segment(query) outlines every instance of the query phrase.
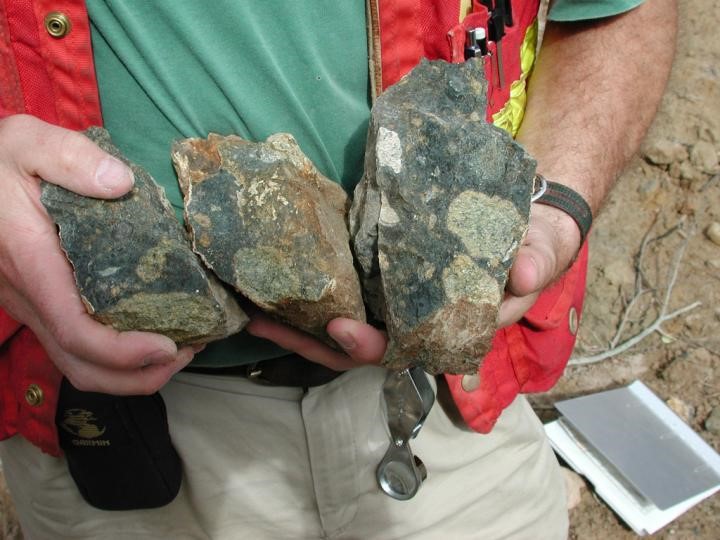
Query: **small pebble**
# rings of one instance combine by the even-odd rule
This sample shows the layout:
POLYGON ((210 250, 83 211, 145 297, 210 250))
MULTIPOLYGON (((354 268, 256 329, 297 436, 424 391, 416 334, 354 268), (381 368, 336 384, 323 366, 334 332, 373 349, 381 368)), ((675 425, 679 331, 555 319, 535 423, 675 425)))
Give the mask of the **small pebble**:
POLYGON ((715 407, 705 421, 704 425, 706 430, 712 433, 716 434, 720 434, 720 407, 715 407))
POLYGON ((651 142, 646 148, 644 153, 646 158, 652 163, 659 165, 668 165, 674 162, 681 161, 687 159, 688 153, 685 147, 680 143, 664 139, 651 142))
POLYGON ((714 222, 709 225, 705 231, 706 237, 714 243, 720 246, 720 223, 714 222))
POLYGON ((718 153, 714 145, 707 141, 698 141, 693 147, 690 153, 690 161, 695 167, 705 173, 712 174, 718 171, 718 153))
POLYGON ((682 176, 681 165, 680 163, 673 163, 669 166, 668 170, 668 174, 673 178, 681 178, 682 176))
POLYGON ((684 401, 674 396, 668 399, 666 403, 670 409, 677 414, 681 419, 687 423, 691 421, 694 415, 694 407, 690 405, 684 401))
POLYGON ((579 505, 581 501, 583 492, 587 487, 582 477, 569 468, 561 467, 565 485, 567 504, 567 509, 570 510, 579 505))
POLYGON ((679 169, 679 174, 681 178, 692 181, 698 181, 704 178, 703 174, 689 161, 685 161, 680 164, 679 169))

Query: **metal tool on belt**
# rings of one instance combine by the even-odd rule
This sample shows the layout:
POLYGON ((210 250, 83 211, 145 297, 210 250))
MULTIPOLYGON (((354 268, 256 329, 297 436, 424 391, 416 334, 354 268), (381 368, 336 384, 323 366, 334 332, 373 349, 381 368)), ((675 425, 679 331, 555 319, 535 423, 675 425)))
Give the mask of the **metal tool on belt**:
POLYGON ((424 371, 419 366, 389 373, 382 388, 387 412, 387 418, 391 441, 388 449, 376 472, 376 476, 381 489, 389 496, 399 500, 408 500, 416 494, 427 474, 422 461, 412 453, 409 441, 417 436, 435 401, 435 394, 424 371))

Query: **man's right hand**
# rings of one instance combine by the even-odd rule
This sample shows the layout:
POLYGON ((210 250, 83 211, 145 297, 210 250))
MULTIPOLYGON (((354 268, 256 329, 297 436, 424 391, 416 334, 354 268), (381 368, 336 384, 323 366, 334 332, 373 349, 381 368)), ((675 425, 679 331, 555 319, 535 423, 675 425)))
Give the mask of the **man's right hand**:
POLYGON ((0 120, 0 191, 3 195, 0 207, 0 305, 14 318, 32 329, 56 365, 77 389, 121 395, 149 394, 155 392, 192 359, 193 351, 189 346, 178 350, 174 342, 165 336, 143 332, 119 332, 95 321, 88 315, 77 290, 70 264, 61 249, 55 226, 40 202, 40 178, 86 196, 110 199, 120 197, 133 187, 133 174, 127 166, 102 150, 82 134, 51 125, 28 115, 16 115, 0 120))

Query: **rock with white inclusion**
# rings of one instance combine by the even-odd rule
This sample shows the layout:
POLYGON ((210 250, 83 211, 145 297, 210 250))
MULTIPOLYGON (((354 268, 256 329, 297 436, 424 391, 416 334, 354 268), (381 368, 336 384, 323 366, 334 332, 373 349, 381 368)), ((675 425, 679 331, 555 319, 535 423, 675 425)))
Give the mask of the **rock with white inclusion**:
POLYGON ((383 364, 395 369, 418 364, 431 373, 475 373, 483 357, 489 352, 498 323, 498 313, 510 267, 527 229, 536 162, 505 132, 485 122, 487 84, 482 61, 471 60, 461 64, 426 60, 379 98, 373 107, 366 150, 364 177, 356 189, 350 219, 351 234, 366 296, 374 315, 385 322, 390 340, 383 364))
POLYGON ((186 217, 191 233, 193 248, 216 275, 265 311, 282 321, 329 342, 325 328, 332 318, 345 317, 365 321, 365 314, 359 279, 353 264, 347 222, 349 199, 340 185, 325 178, 302 152, 292 135, 280 133, 270 136, 265 142, 253 143, 234 135, 224 136, 212 134, 206 139, 187 139, 175 142, 172 149, 172 157, 185 199, 186 217))

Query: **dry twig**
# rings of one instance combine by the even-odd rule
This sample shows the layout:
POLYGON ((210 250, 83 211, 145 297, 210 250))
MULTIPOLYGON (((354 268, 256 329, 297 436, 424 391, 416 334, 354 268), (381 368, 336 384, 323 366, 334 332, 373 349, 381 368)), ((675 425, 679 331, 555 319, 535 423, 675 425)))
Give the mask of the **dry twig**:
MULTIPOLYGON (((662 325, 666 322, 700 306, 702 303, 698 301, 668 313, 668 309, 671 295, 676 282, 681 261, 690 239, 691 235, 684 235, 684 241, 676 254, 671 270, 668 283, 658 316, 651 324, 633 336, 619 343, 631 314, 639 299, 651 289, 645 288, 645 278, 642 271, 642 260, 650 240, 649 235, 655 225, 655 219, 650 228, 643 239, 638 255, 636 265, 636 277, 635 290, 633 296, 625 308, 616 332, 609 345, 608 349, 592 355, 571 358, 568 365, 587 365, 603 361, 623 353, 653 333, 657 332, 665 338, 674 339, 663 330, 662 325)), ((655 241, 665 237, 670 231, 667 232, 651 241, 655 241)), ((672 231, 677 230, 675 226, 672 231)))

